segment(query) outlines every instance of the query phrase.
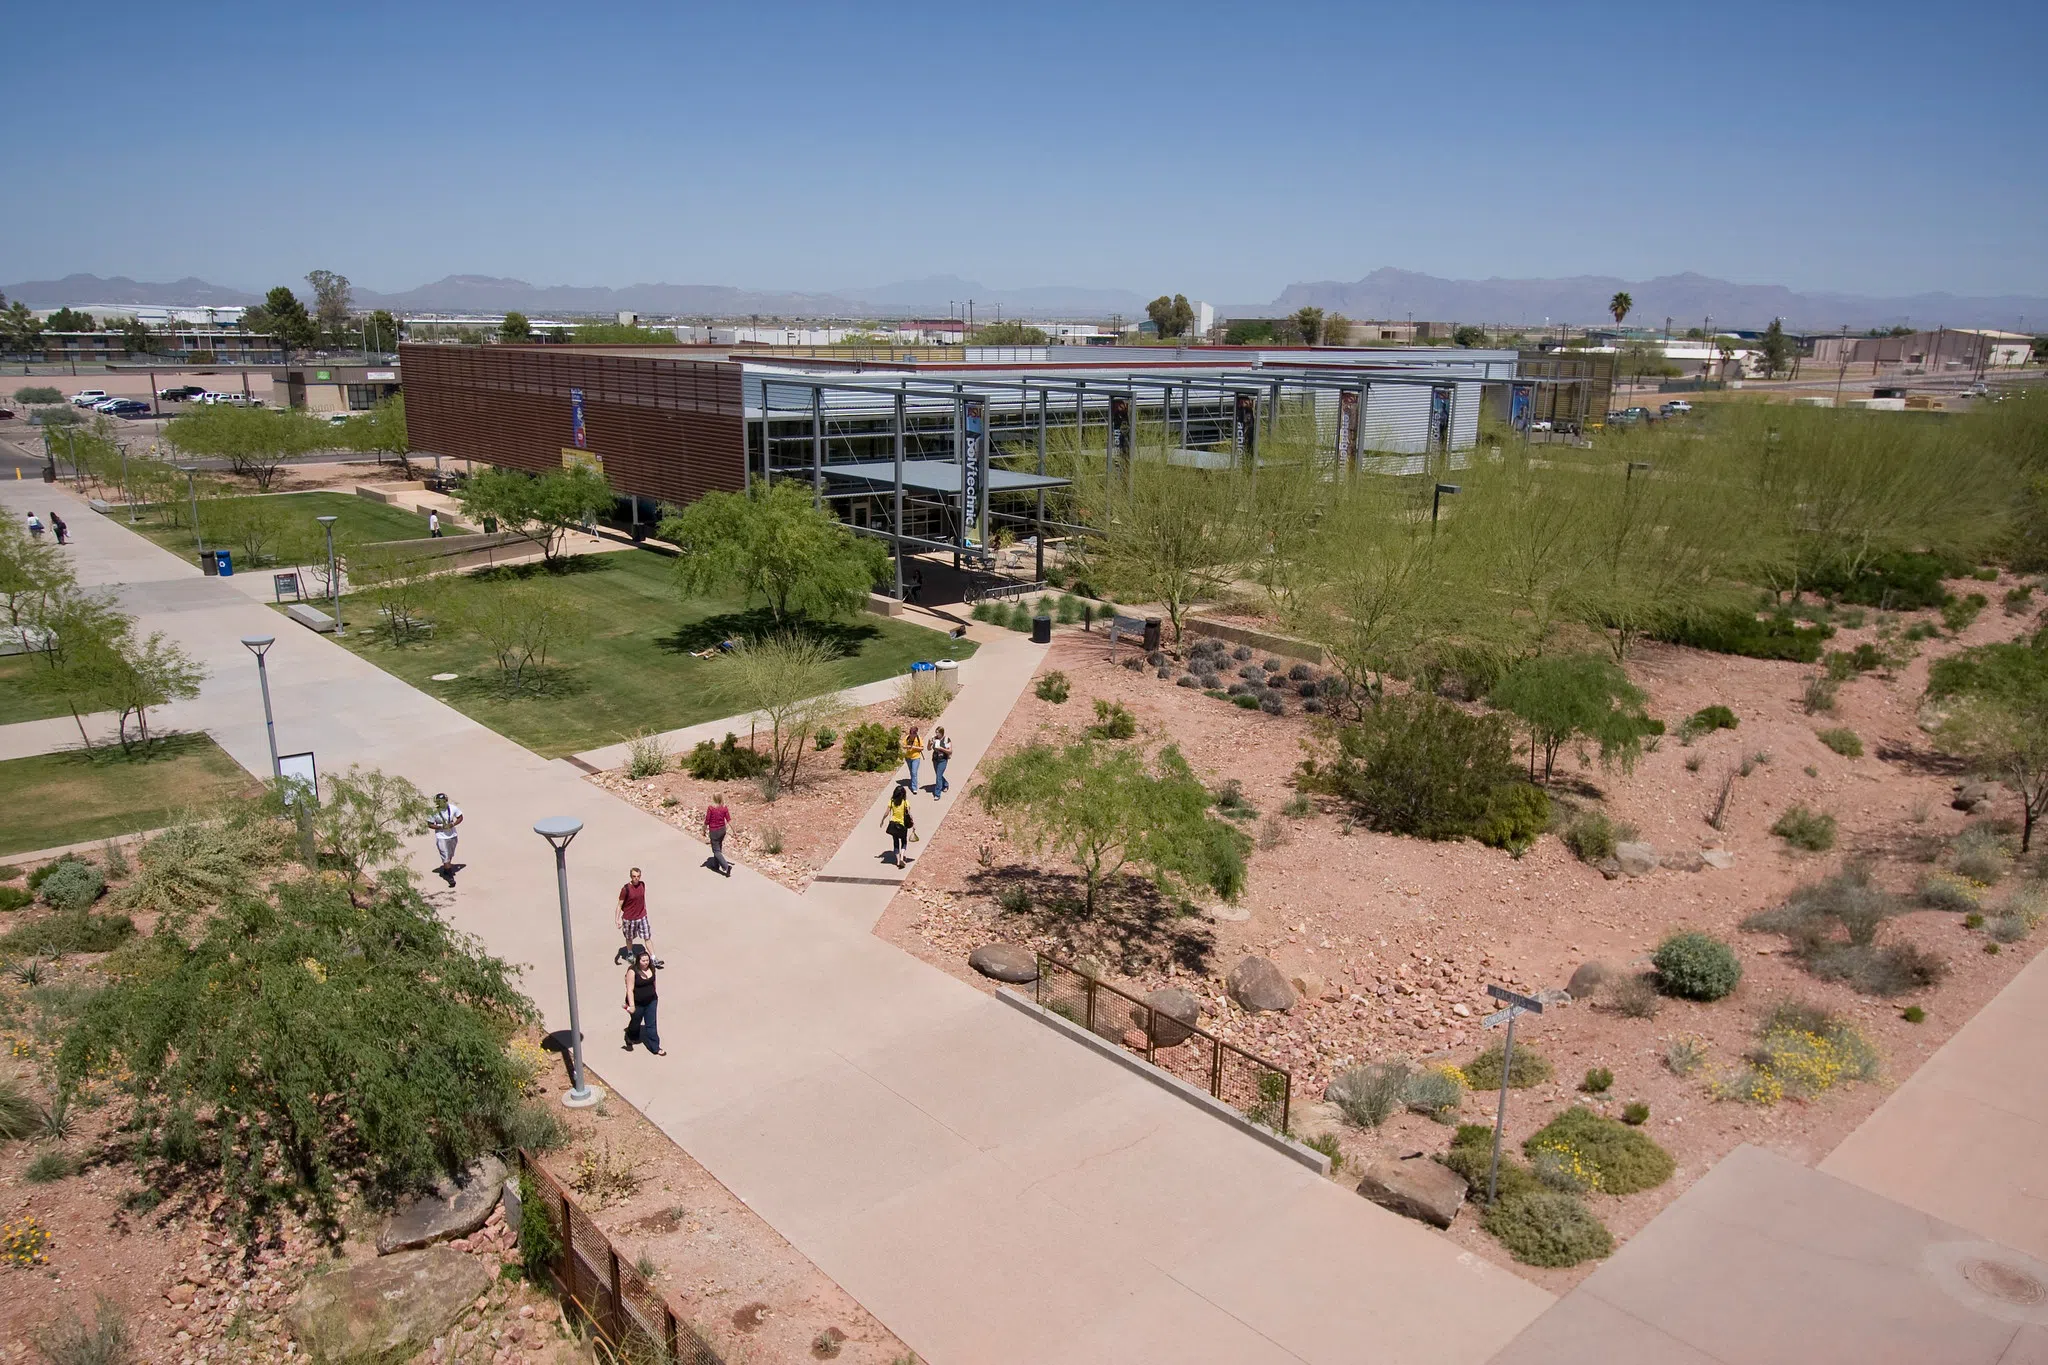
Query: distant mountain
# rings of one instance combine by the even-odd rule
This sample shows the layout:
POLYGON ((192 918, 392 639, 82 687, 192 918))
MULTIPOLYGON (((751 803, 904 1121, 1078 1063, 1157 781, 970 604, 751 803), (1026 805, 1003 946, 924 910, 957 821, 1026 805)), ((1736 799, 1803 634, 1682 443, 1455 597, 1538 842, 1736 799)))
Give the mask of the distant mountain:
POLYGON ((101 304, 152 306, 245 306, 261 302, 261 296, 219 286, 191 277, 168 283, 139 282, 124 276, 105 278, 90 274, 71 274, 59 280, 26 282, 0 286, 0 290, 10 302, 18 300, 33 309, 50 309, 78 305, 101 304))
POLYGON ((1717 328, 1761 328, 1777 317, 1794 330, 1826 331, 1846 326, 1854 330, 1890 325, 2015 328, 2022 315, 2048 325, 2048 299, 2018 296, 1971 297, 1937 293, 1886 298, 1832 293, 1801 293, 1779 285, 1742 285, 1690 272, 1641 281, 1595 276, 1541 279, 1452 280, 1383 267, 1352 283, 1325 281, 1292 284, 1270 305, 1228 305, 1225 316, 1274 316, 1312 305, 1359 320, 1413 317, 1419 320, 1540 325, 1545 321, 1583 325, 1612 323, 1606 304, 1617 291, 1632 295, 1631 324, 1658 327, 1668 315, 1675 330, 1700 325, 1711 315, 1717 328))
POLYGON ((532 314, 604 314, 627 310, 650 314, 715 315, 843 316, 863 312, 861 304, 836 296, 777 291, 754 291, 725 286, 646 283, 617 288, 598 286, 536 286, 518 279, 470 275, 454 275, 401 293, 381 294, 359 288, 353 294, 358 306, 387 308, 395 312, 493 313, 515 310, 532 314))
POLYGON ((1053 285, 999 290, 952 274, 839 292, 864 302, 877 312, 935 313, 953 303, 964 313, 966 303, 973 301, 977 322, 984 316, 994 320, 999 307, 1006 316, 1107 316, 1116 312, 1131 317, 1142 316, 1146 300, 1133 291, 1053 285))

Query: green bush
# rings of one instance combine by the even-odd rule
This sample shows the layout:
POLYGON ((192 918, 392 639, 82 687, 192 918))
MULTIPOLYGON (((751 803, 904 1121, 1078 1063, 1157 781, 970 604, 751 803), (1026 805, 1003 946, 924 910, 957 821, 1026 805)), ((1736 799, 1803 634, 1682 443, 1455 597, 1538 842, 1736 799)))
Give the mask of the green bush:
POLYGON ((1411 1110, 1440 1123, 1449 1123, 1455 1118, 1465 1092, 1456 1075, 1443 1067, 1430 1067, 1408 1076, 1402 1092, 1403 1103, 1411 1110))
POLYGON ((1346 1120, 1358 1126, 1376 1128, 1400 1108, 1411 1071, 1404 1062, 1381 1062, 1353 1068, 1338 1075, 1326 1089, 1324 1099, 1335 1105, 1346 1120))
POLYGON ((1900 1017, 1906 1022, 1916 1024, 1923 1022, 1927 1016, 1923 1007, 1916 1005, 1906 1007, 1900 1013, 1900 1017))
POLYGON ((17 910, 33 903, 34 897, 23 888, 8 886, 0 886, 0 912, 17 910))
MULTIPOLYGON (((1492 1163, 1492 1128, 1487 1125, 1461 1125, 1450 1149, 1435 1159, 1468 1181, 1470 1199, 1477 1203, 1485 1200, 1489 1173, 1492 1163)), ((1496 1204, 1518 1194, 1543 1189, 1542 1185, 1529 1168, 1515 1159, 1511 1145, 1503 1150, 1495 1179, 1496 1204)))
POLYGON ((1624 1106, 1622 1114, 1622 1121, 1626 1124, 1633 1126, 1639 1126, 1647 1121, 1650 1116, 1650 1109, 1647 1104, 1640 1102, 1632 1102, 1624 1106))
POLYGON ((1789 616, 1777 615, 1759 620, 1752 611, 1738 610, 1683 621, 1657 633, 1655 638, 1683 646, 1743 657, 1811 663, 1819 659, 1823 643, 1835 633, 1833 628, 1825 625, 1803 626, 1789 616))
POLYGON ((1550 802, 1546 793, 1534 785, 1524 782, 1512 782, 1496 787, 1489 796, 1484 815, 1470 832, 1479 842, 1509 851, 1518 857, 1530 847, 1550 824, 1550 802))
POLYGON ((41 1122, 41 1111, 20 1082, 12 1077, 0 1076, 0 1142, 16 1140, 27 1137, 39 1130, 41 1122))
MULTIPOLYGON (((1552 1065, 1532 1048, 1524 1045, 1515 1049, 1508 1079, 1509 1088, 1519 1089, 1531 1087, 1549 1080, 1553 1073, 1552 1065)), ((1461 1068, 1469 1085, 1475 1090, 1497 1089, 1502 1084, 1503 1044, 1495 1044, 1461 1068)))
POLYGON ((1989 886, 2000 882, 2011 866, 2012 854, 2006 835, 1990 822, 1978 822, 1967 825, 1954 842, 1954 865, 1956 872, 1973 881, 1989 886))
POLYGON ((1845 727, 1836 727, 1818 731, 1816 736, 1826 747, 1844 757, 1853 759, 1862 757, 1865 750, 1860 739, 1854 731, 1845 727))
POLYGON ((849 728, 842 743, 843 767, 849 770, 876 772, 891 770, 903 761, 901 728, 874 722, 868 722, 849 728))
POLYGON ((718 782, 739 780, 754 777, 768 770, 772 763, 771 757, 748 746, 741 746, 732 732, 728 732, 720 742, 705 740, 695 745, 682 764, 694 779, 718 782))
POLYGON ((1837 833, 1837 823, 1831 814, 1813 812, 1801 804, 1795 804, 1783 813, 1771 827, 1769 832, 1784 839, 1794 847, 1811 852, 1823 852, 1833 847, 1837 833))
POLYGON ((1583 862, 1594 863, 1613 856, 1619 843, 1634 840, 1637 832, 1633 825, 1615 822, 1603 811, 1593 810, 1579 813, 1566 825, 1560 837, 1567 847, 1583 862))
POLYGON ((1515 794, 1496 799, 1498 789, 1521 784, 1506 718, 1498 715, 1476 717, 1431 696, 1411 694, 1385 698, 1358 723, 1338 730, 1336 754, 1326 762, 1307 761, 1299 771, 1298 786, 1347 800, 1367 827, 1383 832, 1443 840, 1477 836, 1482 828, 1501 838, 1514 837, 1530 808, 1515 794))
POLYGON ((1671 935, 1659 946, 1652 958, 1660 986, 1666 993, 1683 998, 1704 1001, 1720 1000, 1733 991, 1742 977, 1742 967, 1733 950, 1726 944, 1704 933, 1687 932, 1671 935))
POLYGON ((25 1178, 32 1183, 48 1183, 68 1178, 77 1172, 78 1164, 70 1154, 60 1149, 52 1149, 41 1152, 29 1163, 24 1172, 25 1178))
POLYGON ((1941 612, 1944 625, 1952 634, 1960 634, 1969 627, 1989 604, 1988 598, 1981 592, 1973 592, 1960 599, 1952 599, 1942 607, 1941 612))
POLYGON ((85 910, 54 913, 38 921, 22 925, 0 937, 0 952, 35 956, 109 952, 136 932, 132 919, 126 914, 100 914, 85 910))
POLYGON ((1566 1267, 1609 1255, 1613 1248, 1612 1236, 1599 1219, 1572 1195, 1550 1190, 1538 1189, 1503 1196, 1484 1214, 1483 1225, 1520 1262, 1539 1266, 1566 1267))
POLYGON ((1088 733, 1097 738, 1109 740, 1122 740, 1134 737, 1137 732, 1136 718, 1130 710, 1117 702, 1098 698, 1093 703, 1096 723, 1088 728, 1088 733))
POLYGON ((1718 730, 1739 728, 1739 721, 1730 708, 1724 705, 1715 704, 1702 708, 1686 719, 1680 727, 1679 734, 1682 743, 1689 744, 1699 737, 1718 730))
POLYGON ((1304 1145, 1326 1156, 1330 1162, 1330 1171, 1333 1175, 1341 1171, 1345 1163, 1339 1139, 1335 1133, 1327 1132, 1306 1139, 1304 1145))
POLYGON ((522 1213, 518 1245, 523 1269, 527 1279, 536 1284, 545 1285, 563 1252, 561 1233, 547 1212, 548 1208, 530 1174, 522 1168, 518 1179, 522 1213))
POLYGON ((1949 557, 1923 553, 1892 553, 1878 556, 1852 578, 1837 569, 1808 569, 1807 580, 1811 589, 1845 603, 1896 611, 1942 606, 1948 597, 1943 580, 1968 571, 1968 562, 1949 557))
POLYGON ((80 911, 93 904, 105 890, 105 878, 97 867, 85 862, 66 862, 53 865, 54 871, 40 883, 39 894, 45 903, 60 911, 80 911))
POLYGON ((1041 700, 1056 704, 1063 704, 1070 697, 1070 683, 1066 674, 1058 670, 1052 670, 1040 677, 1036 685, 1035 694, 1041 700))
POLYGON ((12 864, 0 865, 0 882, 12 881, 22 876, 22 870, 19 866, 12 864))
POLYGON ((1594 1068, 1588 1070, 1579 1087, 1584 1092, 1590 1094, 1603 1094, 1611 1088, 1614 1080, 1613 1072, 1607 1068, 1594 1068))
POLYGON ((136 1358, 134 1340, 119 1305, 102 1294, 97 1300, 94 1318, 89 1323, 71 1311, 50 1330, 36 1336, 36 1345, 52 1365, 127 1365, 136 1358))
POLYGON ((73 854, 65 854, 60 858, 45 864, 29 873, 26 884, 29 891, 38 892, 45 881, 68 866, 85 866, 84 860, 73 854))
POLYGON ((1551 1149, 1568 1153, 1580 1167, 1593 1173, 1597 1189, 1609 1194, 1623 1195, 1657 1187, 1669 1179, 1675 1170, 1675 1162, 1667 1151, 1629 1124, 1606 1118, 1583 1106, 1573 1104, 1523 1143, 1524 1154, 1533 1159, 1539 1150, 1551 1149))
POLYGON ((258 870, 288 856, 294 837, 290 825, 269 812, 282 810, 274 794, 260 809, 236 802, 214 816, 186 815, 144 844, 137 854, 134 878, 116 894, 115 903, 125 909, 152 910, 178 917, 218 903, 228 896, 247 887, 258 870))

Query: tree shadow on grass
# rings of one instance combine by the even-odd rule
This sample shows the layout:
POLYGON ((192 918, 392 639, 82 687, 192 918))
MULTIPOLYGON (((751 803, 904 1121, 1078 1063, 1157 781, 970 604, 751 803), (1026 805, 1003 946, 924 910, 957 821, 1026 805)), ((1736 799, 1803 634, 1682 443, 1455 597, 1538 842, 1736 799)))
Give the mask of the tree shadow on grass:
POLYGON ((1172 964, 1207 975, 1216 945, 1214 932, 1207 922, 1143 878, 1122 874, 1099 889, 1094 916, 1085 913, 1085 883, 1079 875, 1010 864, 974 872, 966 878, 967 890, 996 902, 998 918, 1017 927, 1021 936, 1049 935, 1068 953, 1093 955, 1129 977, 1172 964), (1029 899, 1021 909, 1011 909, 998 898, 1007 890, 1013 898, 1020 889, 1029 899))
POLYGON ((565 700, 585 695, 591 690, 589 682, 576 667, 563 665, 529 666, 524 672, 523 682, 515 688, 494 663, 446 683, 435 684, 433 695, 452 705, 476 701, 565 700))
POLYGON ((551 579, 613 571, 615 567, 612 554, 565 556, 551 566, 542 561, 492 566, 471 572, 468 576, 470 581, 484 583, 526 581, 537 579, 551 579))
POLYGON ((766 607, 723 613, 680 626, 673 634, 656 638, 658 647, 671 654, 697 653, 714 648, 724 640, 750 640, 785 629, 828 642, 841 657, 858 655, 867 643, 880 637, 880 628, 859 620, 822 621, 794 616, 779 625, 766 607))

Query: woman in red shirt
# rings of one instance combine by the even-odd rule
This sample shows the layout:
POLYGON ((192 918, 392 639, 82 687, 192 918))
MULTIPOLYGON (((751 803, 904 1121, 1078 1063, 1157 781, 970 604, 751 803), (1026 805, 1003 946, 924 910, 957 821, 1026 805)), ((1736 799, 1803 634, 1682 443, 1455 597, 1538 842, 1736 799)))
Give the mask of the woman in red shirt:
POLYGON ((724 839, 733 817, 720 793, 715 795, 711 804, 705 811, 702 823, 711 848, 711 864, 714 870, 729 879, 733 866, 725 857, 722 850, 724 839))

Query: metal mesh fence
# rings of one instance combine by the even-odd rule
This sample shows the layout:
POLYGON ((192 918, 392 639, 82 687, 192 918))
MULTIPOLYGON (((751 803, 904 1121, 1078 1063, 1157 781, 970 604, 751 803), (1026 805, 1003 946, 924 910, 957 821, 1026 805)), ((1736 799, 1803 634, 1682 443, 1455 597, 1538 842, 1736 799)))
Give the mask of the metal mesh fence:
POLYGON ((1033 1000, 1040 1006, 1136 1054, 1185 1083, 1204 1090, 1263 1126, 1285 1133, 1291 1120, 1291 1072, 1202 1029, 1196 1022, 1160 1012, 1140 998, 1086 974, 1069 964, 1040 952, 1033 1000))

